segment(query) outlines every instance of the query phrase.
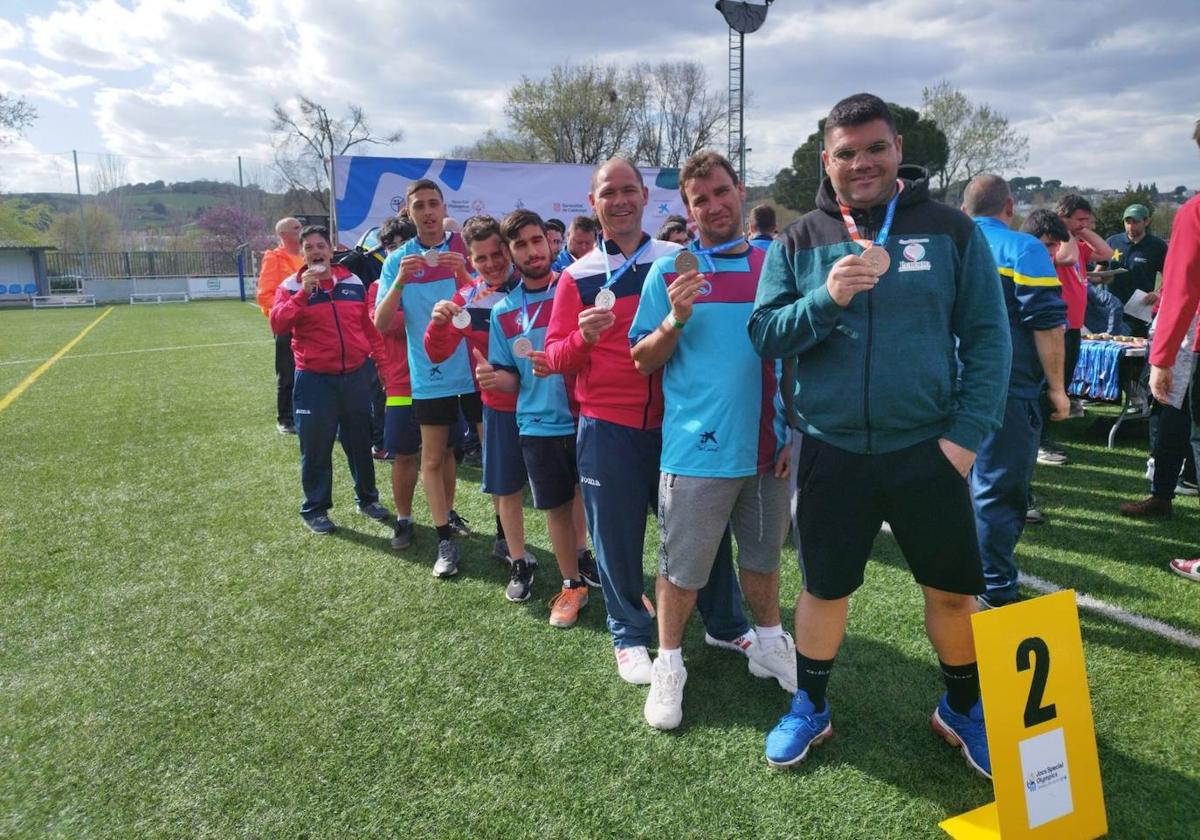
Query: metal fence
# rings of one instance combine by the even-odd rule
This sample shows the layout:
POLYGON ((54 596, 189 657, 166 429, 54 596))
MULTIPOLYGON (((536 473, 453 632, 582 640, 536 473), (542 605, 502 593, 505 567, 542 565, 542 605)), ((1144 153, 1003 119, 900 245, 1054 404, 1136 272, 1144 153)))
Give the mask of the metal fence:
POLYGON ((49 251, 45 254, 49 278, 77 276, 96 278, 204 277, 237 274, 237 261, 232 253, 207 251, 185 252, 176 251, 168 252, 96 252, 92 253, 49 251))

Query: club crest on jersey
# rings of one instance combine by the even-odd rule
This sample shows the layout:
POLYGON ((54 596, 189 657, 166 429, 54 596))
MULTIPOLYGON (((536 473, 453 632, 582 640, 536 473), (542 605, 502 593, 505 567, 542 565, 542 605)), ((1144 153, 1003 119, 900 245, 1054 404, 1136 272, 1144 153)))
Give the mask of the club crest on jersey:
POLYGON ((924 259, 926 255, 926 250, 923 245, 917 242, 912 242, 904 247, 902 254, 903 259, 898 266, 898 272, 925 271, 931 270, 931 263, 924 259))
POLYGON ((709 281, 705 280, 699 287, 698 292, 698 296, 708 296, 713 292, 713 287, 709 281))

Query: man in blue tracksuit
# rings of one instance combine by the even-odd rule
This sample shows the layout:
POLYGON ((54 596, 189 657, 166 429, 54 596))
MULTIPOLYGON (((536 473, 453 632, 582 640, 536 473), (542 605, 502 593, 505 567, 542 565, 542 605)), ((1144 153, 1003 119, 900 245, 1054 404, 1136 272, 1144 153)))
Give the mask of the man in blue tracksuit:
POLYGON ((1056 271, 1045 246, 1033 236, 1009 229, 1014 216, 1012 195, 1006 182, 995 175, 979 175, 967 185, 962 210, 972 217, 988 242, 997 266, 1009 320, 1013 356, 1002 428, 984 438, 970 475, 986 591, 977 599, 984 608, 1003 606, 1018 599, 1018 571, 1013 552, 1024 528, 1029 488, 1043 423, 1039 395, 1045 383, 1053 410, 1050 420, 1063 420, 1069 415, 1069 401, 1064 388, 1063 366, 1066 308, 1056 271))

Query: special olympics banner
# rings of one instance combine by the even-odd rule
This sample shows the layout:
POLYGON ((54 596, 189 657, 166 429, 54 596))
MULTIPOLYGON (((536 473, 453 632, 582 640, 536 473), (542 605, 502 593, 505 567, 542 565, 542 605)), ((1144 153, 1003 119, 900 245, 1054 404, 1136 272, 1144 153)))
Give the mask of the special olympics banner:
MULTIPOLYGON (((442 189, 450 215, 460 222, 473 215, 488 214, 498 219, 513 209, 529 208, 545 218, 558 217, 568 224, 574 216, 592 214, 587 199, 593 167, 588 165, 475 161, 443 159, 336 156, 332 159, 335 185, 335 210, 340 242, 353 245, 364 233, 404 207, 406 187, 413 181, 423 178, 434 180, 442 189)), ((687 215, 678 191, 678 170, 673 168, 641 168, 650 195, 643 220, 646 231, 653 234, 669 214, 687 215)))

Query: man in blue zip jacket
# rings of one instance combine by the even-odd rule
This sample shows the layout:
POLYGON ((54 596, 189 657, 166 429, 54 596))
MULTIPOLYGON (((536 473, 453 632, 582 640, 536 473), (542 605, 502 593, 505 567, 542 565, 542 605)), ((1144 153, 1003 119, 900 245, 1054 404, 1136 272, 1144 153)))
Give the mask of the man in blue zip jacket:
POLYGON ((971 180, 964 193, 963 210, 973 218, 989 244, 998 270, 998 282, 1003 292, 1012 343, 1012 359, 1002 426, 982 442, 972 471, 971 484, 986 590, 978 599, 984 608, 1000 607, 1017 599, 1019 583, 1014 551, 1025 524, 1029 489, 1043 424, 1040 396, 1044 383, 1053 409, 1050 420, 1063 420, 1070 414, 1064 382, 1064 333, 1067 307, 1061 296, 1061 283, 1045 245, 1032 235, 1009 229, 1014 217, 1013 198, 1005 180, 987 173, 971 180))
POLYGON ((817 208, 787 228, 767 253, 749 326, 752 340, 762 357, 794 360, 792 466, 794 526, 805 586, 796 607, 797 691, 790 710, 766 738, 766 758, 773 767, 791 767, 832 734, 825 688, 846 628, 849 596, 860 586, 874 537, 886 520, 924 594, 926 629, 939 658, 946 689, 931 719, 935 732, 961 750, 973 769, 991 776, 970 618, 984 585, 966 476, 982 439, 1000 426, 1011 355, 1009 333, 994 262, 983 236, 963 213, 929 199, 925 170, 901 166, 902 141, 886 103, 871 94, 856 94, 836 104, 824 124, 826 178, 818 191, 817 208))

